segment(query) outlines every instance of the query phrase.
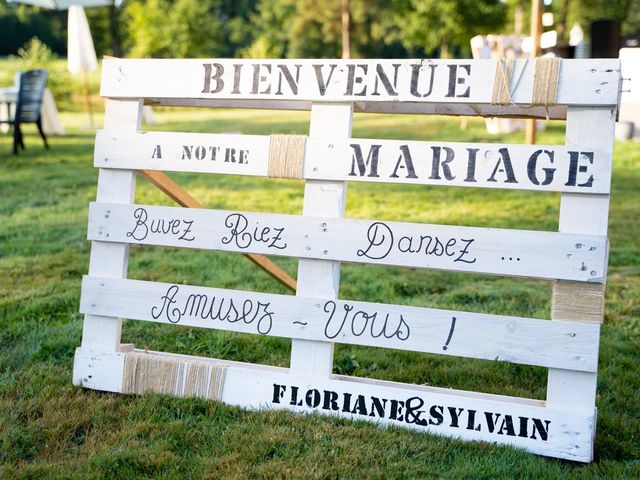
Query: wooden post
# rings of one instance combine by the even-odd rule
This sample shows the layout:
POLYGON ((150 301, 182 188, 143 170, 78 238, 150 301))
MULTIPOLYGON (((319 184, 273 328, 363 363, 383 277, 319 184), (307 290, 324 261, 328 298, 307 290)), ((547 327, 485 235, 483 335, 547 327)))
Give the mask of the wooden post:
POLYGON ((350 59, 350 21, 349 4, 349 0, 341 0, 341 9, 342 31, 342 59, 350 59))
POLYGON ((118 26, 118 14, 117 9, 115 4, 115 0, 113 0, 109 6, 109 23, 111 38, 112 54, 116 57, 122 57, 121 45, 118 26))
MULTIPOLYGON (((536 58, 541 54, 540 41, 542 26, 542 21, 543 5, 542 0, 532 0, 531 29, 531 36, 533 44, 531 54, 531 58, 536 58)), ((526 119, 525 143, 530 144, 534 144, 536 140, 536 119, 526 119)))
POLYGON ((91 103, 90 94, 90 90, 88 76, 88 72, 83 70, 83 80, 84 86, 85 100, 87 105, 89 116, 89 124, 92 129, 94 126, 93 115, 93 111, 91 103))
MULTIPOLYGON (((338 298, 340 278, 340 262, 322 260, 300 259, 298 271, 298 286, 297 295, 331 299, 338 298)), ((321 217, 342 217, 344 213, 346 194, 346 182, 307 180, 305 186, 303 214, 321 217)), ((310 137, 342 136, 346 138, 351 136, 353 104, 349 103, 337 104, 313 104, 311 112, 310 137)), ((331 375, 333 365, 333 343, 303 340, 292 340, 291 361, 291 370, 300 373, 310 373, 322 375, 331 375)))
POLYGON ((521 35, 523 28, 523 23, 524 9, 523 0, 518 0, 515 6, 514 17, 514 31, 515 35, 521 35))

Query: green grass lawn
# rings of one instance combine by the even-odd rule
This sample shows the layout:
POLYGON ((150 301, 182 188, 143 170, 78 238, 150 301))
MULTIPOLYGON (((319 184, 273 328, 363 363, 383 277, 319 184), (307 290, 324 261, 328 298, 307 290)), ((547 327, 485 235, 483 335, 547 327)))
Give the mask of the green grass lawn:
MULTIPOLYGON (((573 478, 577 479, 640 478, 640 179, 640 150, 637 144, 616 144, 610 223, 611 251, 605 322, 602 330, 597 404, 598 420, 594 463, 583 465, 535 456, 519 450, 482 443, 467 443, 399 429, 382 429, 370 424, 280 412, 254 413, 208 401, 153 396, 133 397, 84 390, 71 385, 73 354, 81 339, 82 317, 78 312, 81 276, 88 271, 87 209, 96 192, 97 172, 92 166, 94 133, 82 128, 87 118, 80 114, 62 114, 69 135, 51 139, 51 151, 45 151, 33 128, 26 127, 27 152, 12 157, 10 135, 0 135, 0 478, 243 478, 247 477, 348 478, 573 478)), ((557 230, 559 194, 551 194, 459 188, 361 184, 348 185, 347 217, 547 230, 557 230)), ((341 298, 544 318, 549 318, 551 285, 546 282, 400 268, 347 264, 342 266, 341 298)), ((337 344, 333 371, 374 378, 544 399, 547 369, 510 364, 337 344)), ((289 292, 240 255, 150 247, 131 249, 129 272, 131 278, 280 293, 289 292)), ((287 366, 291 346, 289 340, 129 321, 123 327, 123 340, 149 349, 287 366)), ((302 213, 303 182, 275 181, 245 177, 182 174, 173 176, 207 207, 269 212, 302 213)), ((224 110, 165 110, 157 114, 162 123, 153 129, 209 132, 240 131, 248 134, 307 133, 309 113, 224 110)), ((466 141, 522 141, 523 134, 488 137, 481 119, 470 120, 466 131, 459 130, 459 120, 441 117, 357 115, 354 124, 355 137, 466 141)), ((143 179, 138 179, 137 203, 173 204, 143 179)), ((542 143, 564 143, 564 124, 551 122, 538 141, 542 143)), ((281 257, 275 261, 295 276, 296 261, 281 257)))

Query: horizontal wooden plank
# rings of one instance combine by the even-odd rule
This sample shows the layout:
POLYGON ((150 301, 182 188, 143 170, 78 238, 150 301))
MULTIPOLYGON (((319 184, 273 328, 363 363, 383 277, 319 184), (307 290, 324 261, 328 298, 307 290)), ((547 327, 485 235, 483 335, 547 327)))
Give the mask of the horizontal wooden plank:
MULTIPOLYGON (((327 377, 295 374, 287 369, 204 358, 136 350, 135 354, 144 354, 153 358, 170 359, 177 363, 204 362, 226 367, 222 398, 223 403, 253 410, 288 410, 301 413, 317 413, 355 420, 371 421, 383 426, 396 426, 460 439, 493 442, 523 448, 533 453, 587 463, 594 457, 592 441, 595 424, 595 412, 585 413, 550 409, 538 402, 499 396, 352 377, 338 376, 327 377)), ((110 353, 77 349, 74 363, 74 383, 92 389, 121 392, 125 353, 110 353)))
MULTIPOLYGON (((386 103, 359 101, 354 103, 354 112, 362 113, 444 115, 451 116, 469 116, 554 119, 561 120, 566 119, 567 111, 567 105, 558 105, 549 107, 522 105, 511 105, 507 106, 488 104, 444 104, 409 102, 390 102, 386 103)), ((144 97, 144 105, 210 108, 229 108, 310 111, 313 102, 301 100, 243 100, 172 98, 144 97)))
MULTIPOLYGON (((593 149, 562 146, 477 143, 433 142, 361 139, 315 138, 310 136, 306 143, 303 173, 304 179, 480 187, 490 188, 607 194, 610 188, 611 155, 593 149)), ((129 133, 97 131, 94 165, 101 168, 151 170, 268 176, 269 136, 160 132, 129 133)))
POLYGON ((607 239, 603 236, 408 223, 329 218, 216 210, 184 209, 169 207, 91 203, 89 215, 88 236, 89 240, 216 250, 332 260, 548 279, 583 281, 603 283, 606 276, 607 239))
POLYGON ((117 280, 95 277, 83 277, 80 311, 86 314, 118 316, 131 319, 299 339, 363 345, 517 363, 582 371, 597 371, 599 326, 574 322, 556 322, 515 317, 362 302, 290 296, 132 280, 117 280))
MULTIPOLYGON (((387 102, 491 104, 497 60, 437 60, 415 59, 393 60, 256 60, 210 59, 165 60, 161 59, 104 59, 100 95, 107 97, 130 98, 162 98, 262 100, 292 100, 338 102, 387 102)), ((589 59, 585 60, 564 60, 560 70, 556 103, 562 105, 617 105, 620 73, 619 59, 589 59)), ((519 105, 530 105, 532 100, 534 61, 518 60, 515 65, 511 91, 512 103, 519 105)))

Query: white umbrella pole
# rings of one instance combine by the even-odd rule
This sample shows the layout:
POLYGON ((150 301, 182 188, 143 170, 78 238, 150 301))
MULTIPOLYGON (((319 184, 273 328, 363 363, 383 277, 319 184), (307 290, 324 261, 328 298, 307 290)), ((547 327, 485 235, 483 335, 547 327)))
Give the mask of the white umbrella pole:
POLYGON ((89 122, 90 128, 94 128, 93 112, 90 95, 90 87, 89 83, 88 72, 84 70, 83 74, 84 86, 85 98, 88 111, 89 115, 89 122))
POLYGON ((73 5, 69 8, 68 15, 68 70, 72 73, 83 74, 84 94, 86 103, 89 114, 90 126, 92 129, 94 125, 92 107, 90 99, 90 91, 88 73, 97 69, 98 65, 93 42, 84 10, 81 6, 73 5))

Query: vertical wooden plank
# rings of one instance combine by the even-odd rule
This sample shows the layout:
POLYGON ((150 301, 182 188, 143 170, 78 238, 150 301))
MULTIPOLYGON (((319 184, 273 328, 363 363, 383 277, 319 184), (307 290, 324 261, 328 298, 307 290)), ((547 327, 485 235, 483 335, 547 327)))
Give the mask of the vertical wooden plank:
MULTIPOLYGON (((610 154, 613 149, 613 140, 615 120, 615 108, 603 107, 570 107, 567 114, 566 143, 577 148, 593 147, 610 154)), ((594 412, 595 407, 597 373, 575 372, 557 369, 549 369, 547 392, 547 403, 549 407, 580 413, 594 412)), ((609 195, 590 195, 564 193, 561 197, 559 231, 566 232, 603 235, 607 234, 609 202, 609 195)), ((554 287, 554 301, 552 309, 552 320, 588 321, 601 320, 604 300, 604 287, 599 285, 580 285, 559 281, 554 287), (591 315, 587 316, 581 310, 580 304, 591 306, 591 315)))
MULTIPOLYGON (((534 59, 541 55, 541 50, 540 43, 542 28, 542 16, 544 11, 543 0, 532 0, 531 23, 531 37, 533 45, 530 57, 534 59)), ((526 120, 525 127, 525 144, 534 144, 536 140, 536 119, 531 118, 526 120)))
MULTIPOLYGON (((111 243, 92 241, 89 271, 89 275, 100 275, 111 278, 125 278, 127 274, 128 258, 128 244, 111 243)), ((112 351, 118 351, 120 346, 121 320, 117 318, 92 315, 85 315, 83 330, 82 347, 93 350, 112 351)), ((133 203, 135 191, 135 172, 126 170, 116 170, 100 169, 99 174, 97 193, 97 201, 104 202, 125 203, 133 203)), ((124 131, 136 131, 140 129, 143 100, 123 100, 105 99, 105 130, 124 131)))
MULTIPOLYGON (((297 295, 330 298, 337 298, 339 292, 340 272, 340 262, 332 261, 299 259, 297 295)), ((346 182, 306 180, 305 187, 303 215, 330 217, 343 217, 346 195, 346 182)), ((309 137, 351 137, 353 107, 352 103, 340 104, 322 103, 324 104, 312 104, 309 137)), ((333 355, 333 343, 302 340, 292 340, 291 367, 292 371, 325 375, 332 373, 333 355)))

